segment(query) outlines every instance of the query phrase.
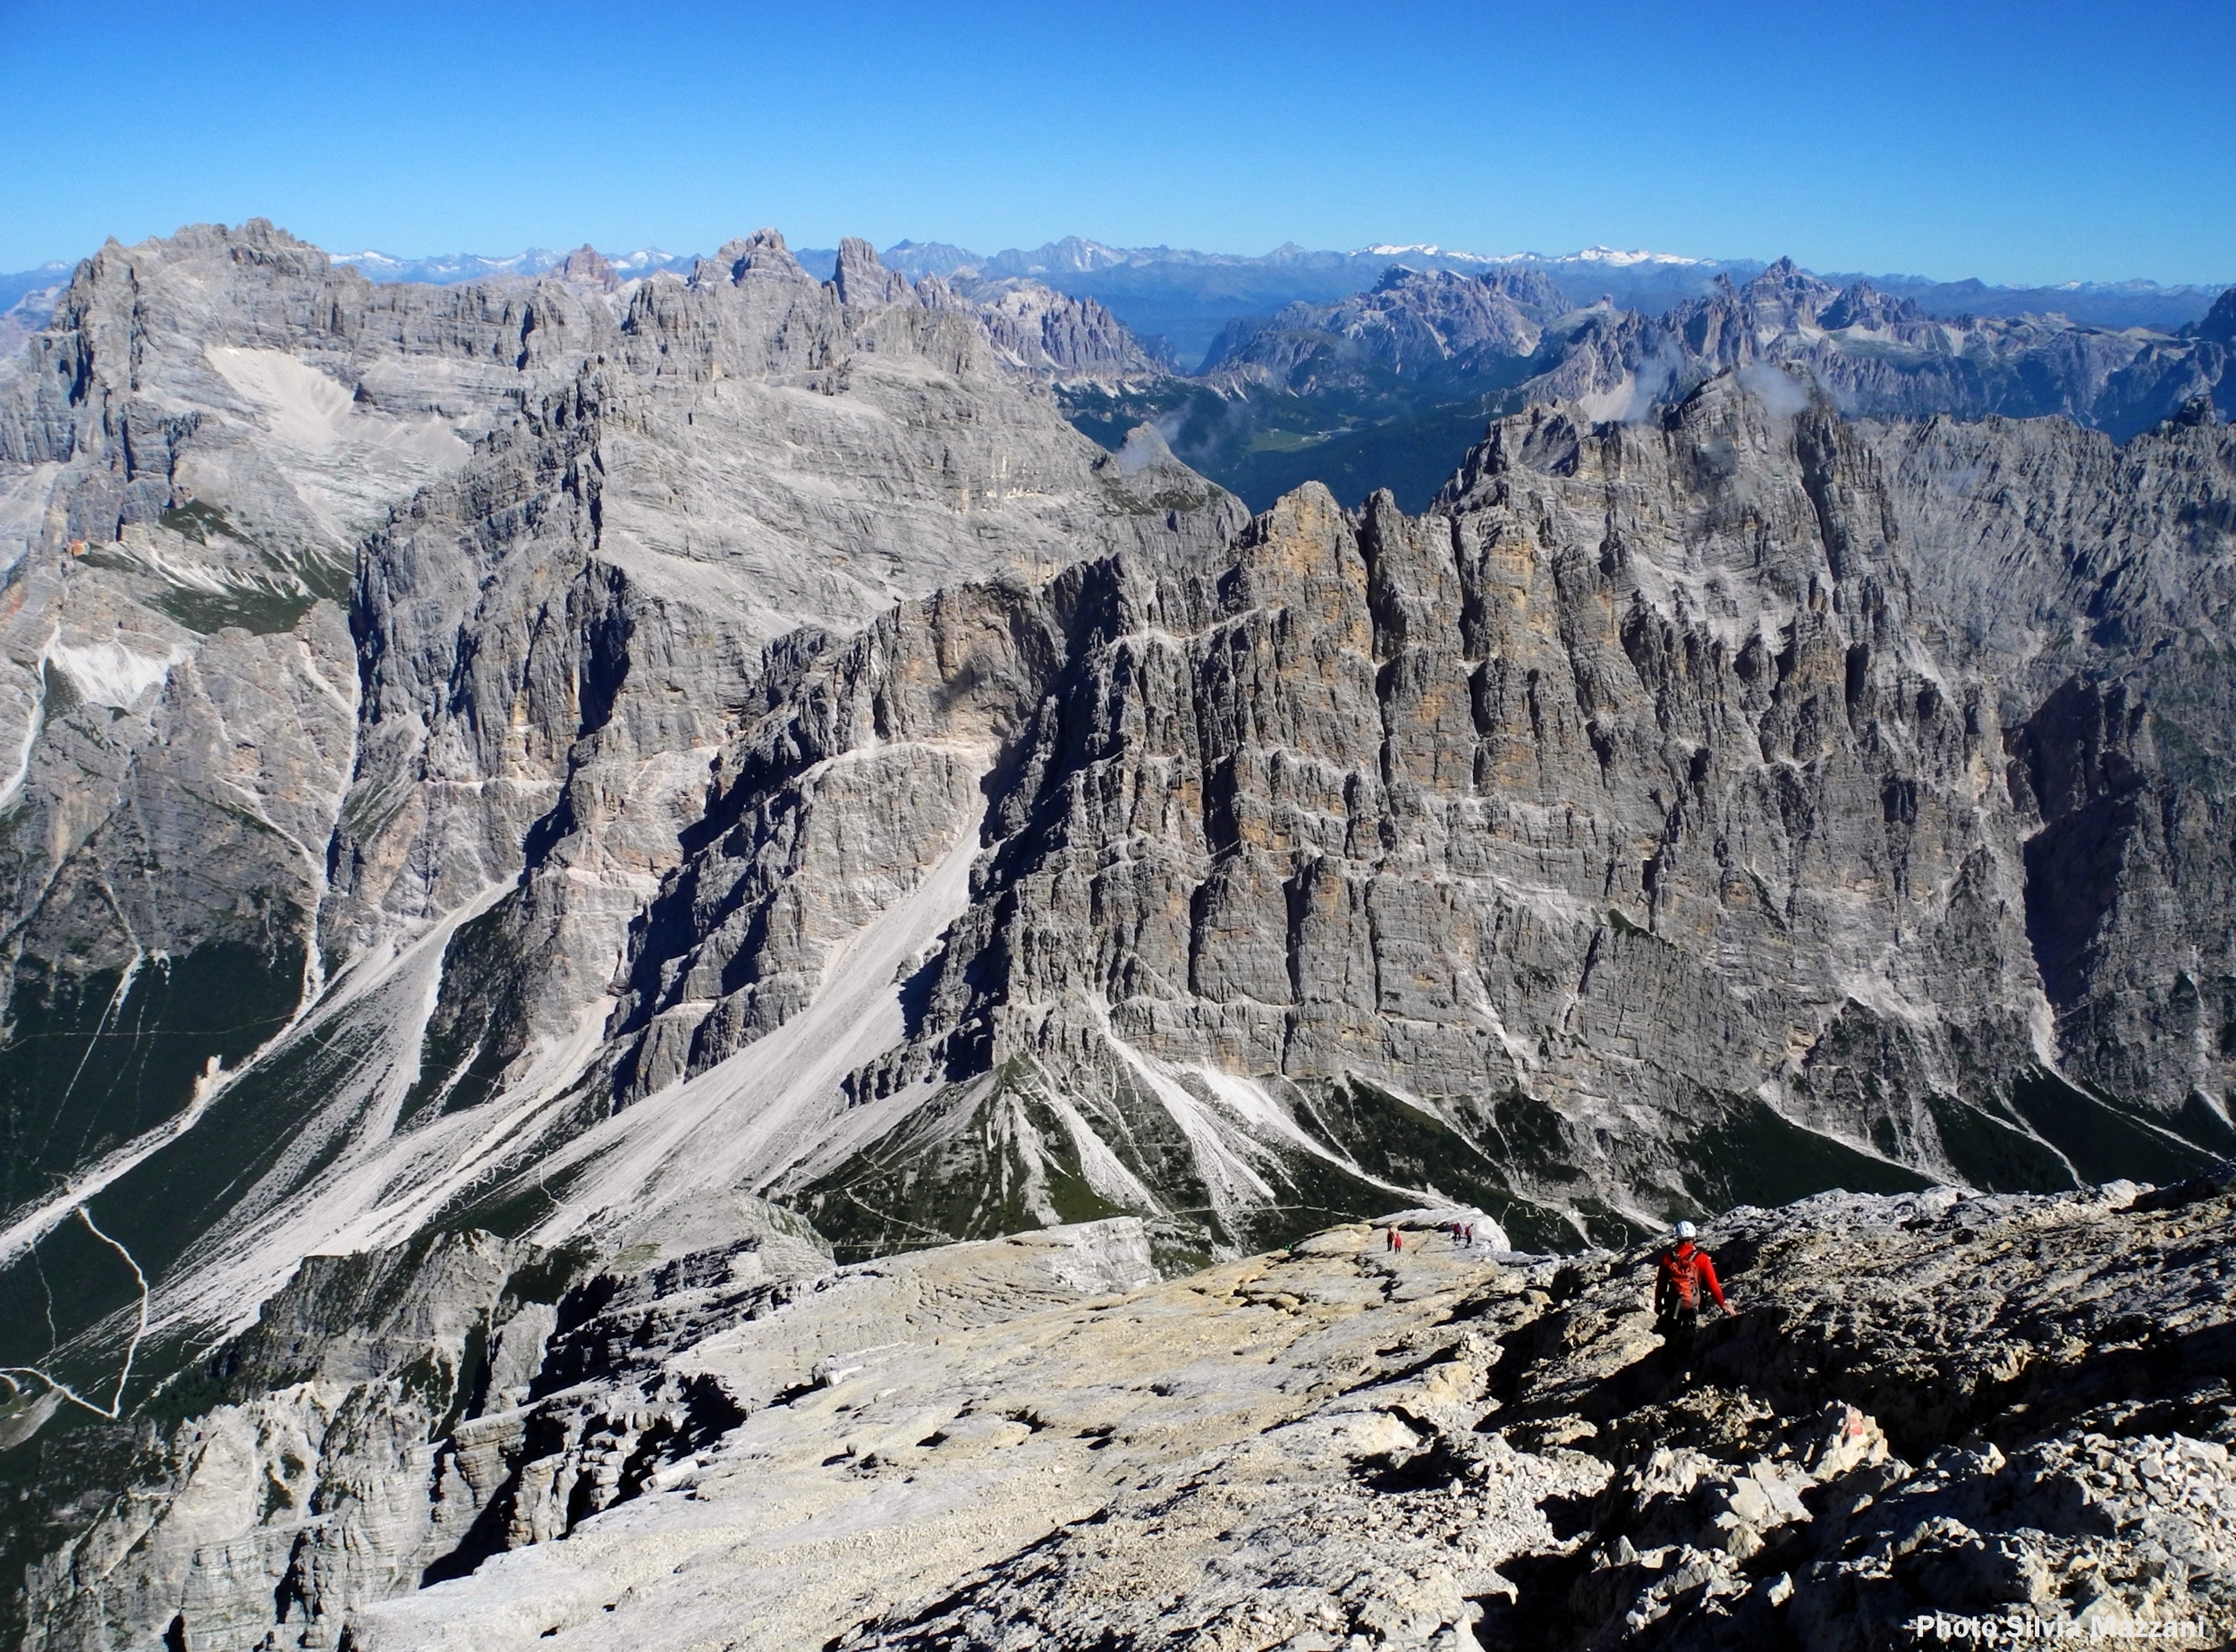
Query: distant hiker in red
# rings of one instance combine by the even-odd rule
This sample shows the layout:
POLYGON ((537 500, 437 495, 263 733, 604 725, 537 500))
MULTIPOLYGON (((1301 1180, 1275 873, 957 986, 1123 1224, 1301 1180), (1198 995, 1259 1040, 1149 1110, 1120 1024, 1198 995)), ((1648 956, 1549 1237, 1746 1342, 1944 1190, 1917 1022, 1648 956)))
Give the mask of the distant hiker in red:
POLYGON ((1703 1288, 1727 1316, 1732 1312, 1709 1255, 1696 1245, 1697 1229, 1688 1221, 1678 1224, 1675 1245, 1659 1258, 1655 1292, 1655 1308, 1660 1330, 1666 1342, 1688 1348, 1703 1307, 1703 1288))

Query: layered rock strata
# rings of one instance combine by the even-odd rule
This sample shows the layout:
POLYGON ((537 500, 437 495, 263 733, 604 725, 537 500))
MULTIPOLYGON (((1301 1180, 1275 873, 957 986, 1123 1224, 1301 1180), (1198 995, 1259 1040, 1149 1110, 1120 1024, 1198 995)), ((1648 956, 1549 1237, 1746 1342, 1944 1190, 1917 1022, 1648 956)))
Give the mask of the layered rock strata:
POLYGON ((1233 504, 1157 449, 1107 456, 1063 425, 1045 391, 1054 358, 1021 364, 990 310, 910 285, 851 241, 834 282, 809 278, 773 231, 733 243, 692 275, 611 284, 585 256, 552 278, 488 285, 379 286, 266 224, 105 250, 79 269, 47 328, 0 369, 0 536, 13 554, 0 648, 0 748, 21 756, 4 795, 11 1039, 0 1063, 14 1360, 92 1377, 132 1334, 140 1275, 185 1292, 157 1307, 157 1326, 234 1322, 309 1250, 399 1240, 419 1224, 413 1190, 453 1173, 487 1123, 463 1115, 509 1085, 546 1095, 590 1055, 628 921, 675 863, 718 748, 753 713, 764 647, 803 623, 850 629, 899 597, 1008 569, 1032 579, 1081 551, 1217 543, 1240 519, 1233 504), (50 1339, 39 1290, 43 1272, 80 1286, 50 1339), (93 1199, 111 1246, 74 1219, 93 1199))
POLYGON ((639 1176, 728 1178, 795 1199, 842 1242, 870 1246, 1130 1209, 1155 1217, 1175 1255, 1259 1240, 1410 1190, 1467 1196, 1548 1247, 1820 1185, 2055 1187, 2123 1171, 2175 1176, 2231 1144, 2222 1012, 2229 860, 2212 828, 2229 792, 2216 641, 2229 595, 2230 437, 2220 427, 2178 427, 2119 448, 2063 423, 1868 427, 1723 379, 1643 430, 1544 412, 1497 424, 1435 513, 1408 520, 1381 498, 1353 515, 1309 488, 1258 521, 1226 557, 1171 567, 1122 555, 1037 587, 984 585, 910 606, 769 681, 769 711, 722 756, 703 837, 639 919, 608 1037, 614 1114, 553 1159, 540 1147, 501 1188, 559 1174, 589 1207, 627 1202, 639 1176), (788 1022, 873 1001, 844 1045, 788 1022))

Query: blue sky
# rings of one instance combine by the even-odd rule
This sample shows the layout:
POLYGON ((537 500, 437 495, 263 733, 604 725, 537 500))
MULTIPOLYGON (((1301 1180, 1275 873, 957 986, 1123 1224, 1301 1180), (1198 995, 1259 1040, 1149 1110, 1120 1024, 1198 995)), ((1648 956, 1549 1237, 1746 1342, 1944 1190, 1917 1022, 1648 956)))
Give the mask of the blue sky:
POLYGON ((803 244, 939 238, 989 251, 1066 234, 1234 250, 1427 241, 1487 252, 1610 243, 1712 256, 1793 256, 1812 267, 2021 282, 2147 276, 2168 282, 2236 280, 2236 4, 64 4, 0 0, 0 270, 204 221, 266 216, 332 250, 510 252, 529 244, 698 250, 767 223, 803 244))

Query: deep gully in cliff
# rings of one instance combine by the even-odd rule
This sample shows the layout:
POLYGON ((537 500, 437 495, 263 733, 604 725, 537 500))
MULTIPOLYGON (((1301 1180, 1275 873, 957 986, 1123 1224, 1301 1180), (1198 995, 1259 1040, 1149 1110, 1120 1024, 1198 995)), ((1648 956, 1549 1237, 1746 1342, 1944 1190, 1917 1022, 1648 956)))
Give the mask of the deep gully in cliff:
MULTIPOLYGON (((803 1161, 844 1151, 930 1095, 923 1085, 850 1111, 841 1084, 849 1072, 902 1042, 908 1025, 901 992, 907 964, 924 952, 969 905, 970 868, 978 855, 981 820, 974 816, 962 825, 946 854, 908 895, 843 943, 827 964, 823 987, 809 1008, 726 1060, 604 1121, 497 1190, 500 1198, 532 1175, 536 1188, 563 1190, 565 1203, 533 1224, 527 1235, 545 1245, 560 1243, 591 1226, 745 1187, 762 1188, 803 1161)), ((459 1213, 470 1220, 475 1204, 459 1213)))

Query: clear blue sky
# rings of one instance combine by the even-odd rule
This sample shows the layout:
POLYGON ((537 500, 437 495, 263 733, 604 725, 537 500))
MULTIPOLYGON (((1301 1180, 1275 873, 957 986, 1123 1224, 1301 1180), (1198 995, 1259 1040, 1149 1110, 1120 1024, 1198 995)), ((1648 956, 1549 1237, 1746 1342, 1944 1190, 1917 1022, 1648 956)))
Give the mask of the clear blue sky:
POLYGON ((0 4, 0 271, 204 221, 266 216, 332 250, 510 252, 529 244, 700 250, 766 223, 802 244, 938 238, 987 251, 1066 234, 1232 250, 1427 241, 1488 252, 1609 243, 1714 256, 1793 256, 1810 267, 2020 282, 2147 276, 2167 282, 2236 280, 2236 3, 2186 0, 2153 4, 0 4))

